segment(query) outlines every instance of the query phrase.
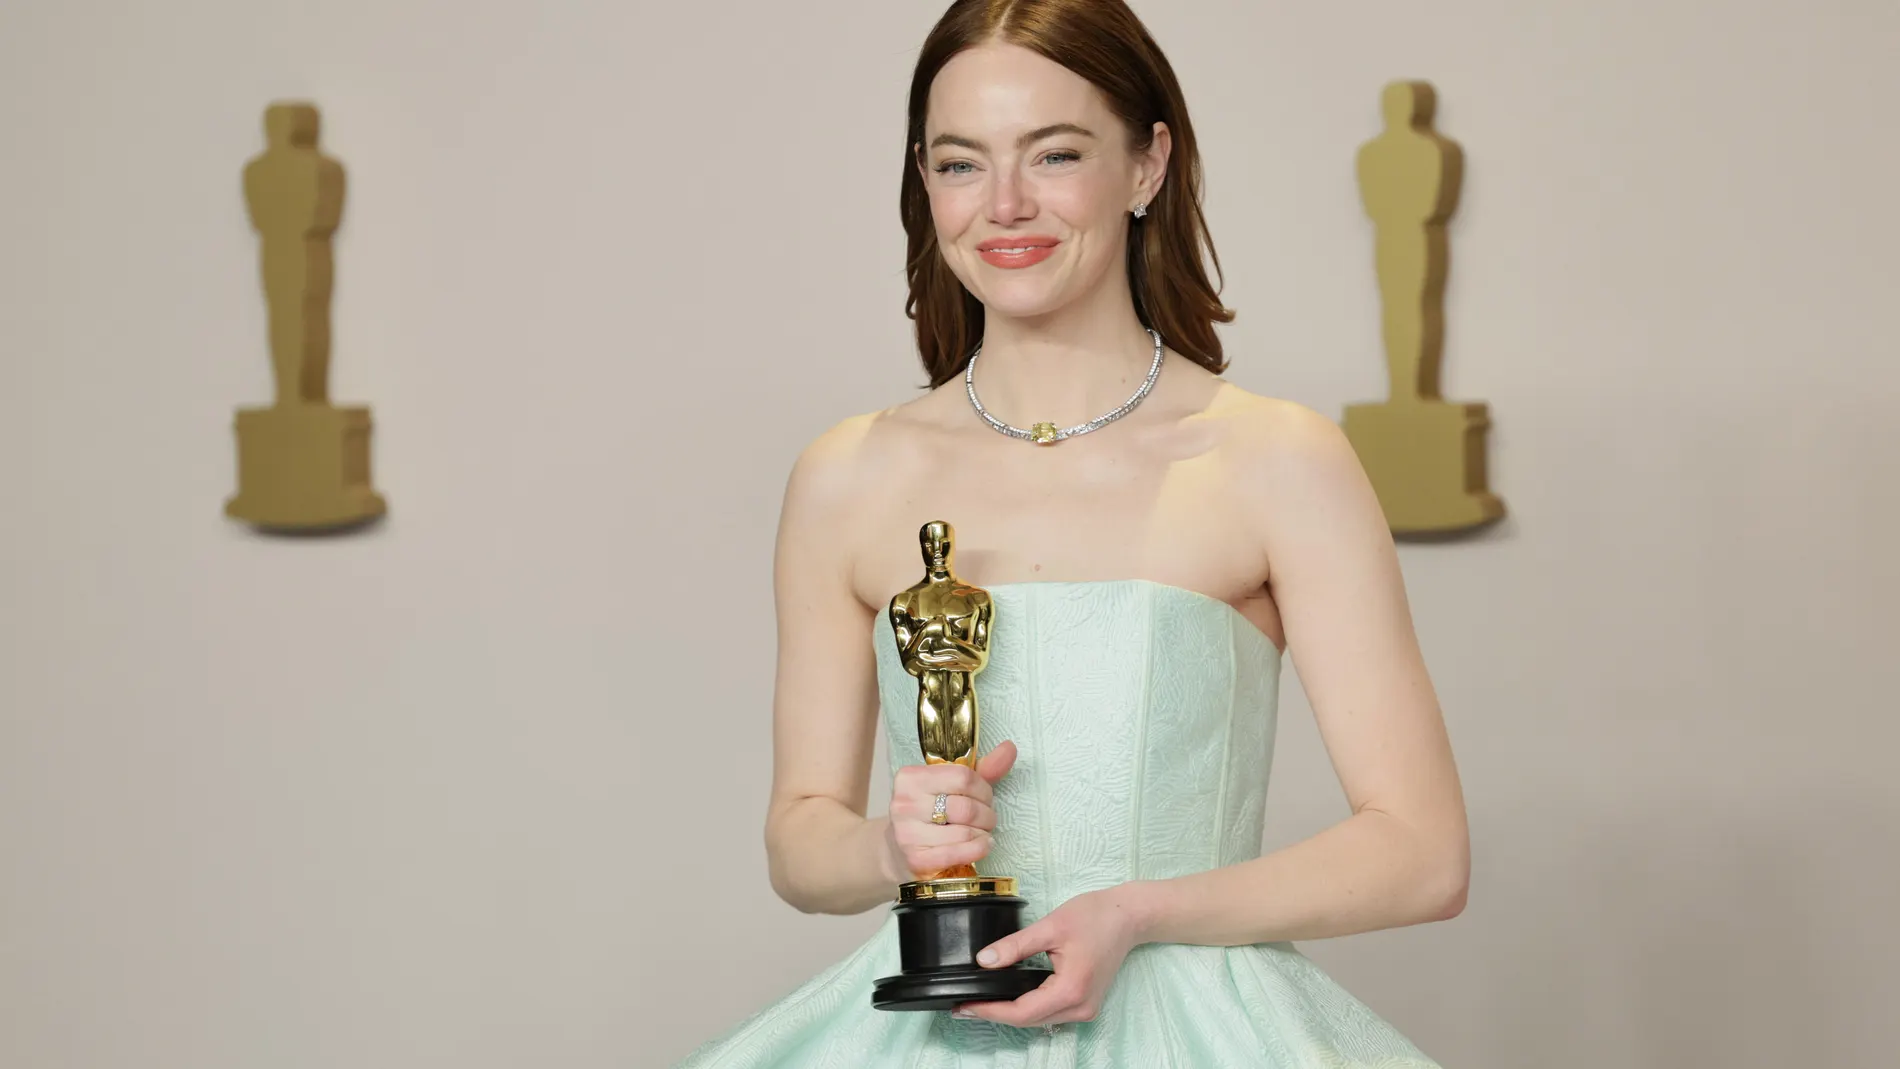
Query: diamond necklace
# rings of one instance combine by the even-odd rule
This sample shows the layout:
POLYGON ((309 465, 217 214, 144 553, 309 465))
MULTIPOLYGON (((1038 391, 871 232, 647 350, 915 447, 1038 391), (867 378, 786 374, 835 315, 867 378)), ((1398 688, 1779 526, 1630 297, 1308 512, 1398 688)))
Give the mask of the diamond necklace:
POLYGON ((1157 332, 1150 328, 1146 330, 1154 342, 1153 362, 1143 383, 1133 395, 1120 406, 1088 422, 1060 430, 1052 422, 1038 422, 1026 430, 1008 424, 992 416, 979 401, 973 378, 976 361, 982 350, 980 343, 973 353, 966 368, 965 381, 969 399, 976 412, 994 429, 1003 434, 1043 445, 1049 445, 1061 440, 1093 431, 1126 415, 1141 403, 1152 389, 1157 380, 1163 363, 1164 349, 1162 340, 1157 332))

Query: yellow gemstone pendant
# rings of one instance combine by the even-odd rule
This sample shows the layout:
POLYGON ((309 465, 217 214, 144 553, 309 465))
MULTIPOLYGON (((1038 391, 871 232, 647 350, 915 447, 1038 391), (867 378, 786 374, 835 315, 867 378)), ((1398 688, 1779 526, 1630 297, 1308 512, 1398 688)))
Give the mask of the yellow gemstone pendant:
POLYGON ((1051 444, 1057 441, 1057 427, 1051 422, 1039 422, 1032 425, 1031 432, 1034 443, 1044 445, 1051 444))

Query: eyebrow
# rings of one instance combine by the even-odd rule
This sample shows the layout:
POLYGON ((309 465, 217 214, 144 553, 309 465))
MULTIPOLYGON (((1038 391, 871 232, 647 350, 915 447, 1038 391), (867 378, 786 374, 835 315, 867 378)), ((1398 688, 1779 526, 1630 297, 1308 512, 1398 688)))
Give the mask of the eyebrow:
MULTIPOLYGON (((1092 138, 1096 136, 1093 132, 1077 124, 1066 122, 1060 122, 1041 127, 1021 135, 1016 142, 1018 148, 1026 147, 1035 142, 1057 134, 1069 134, 1092 138)), ((933 149, 945 145, 962 147, 975 151, 988 151, 988 146, 981 141, 946 132, 933 139, 929 147, 933 149)))

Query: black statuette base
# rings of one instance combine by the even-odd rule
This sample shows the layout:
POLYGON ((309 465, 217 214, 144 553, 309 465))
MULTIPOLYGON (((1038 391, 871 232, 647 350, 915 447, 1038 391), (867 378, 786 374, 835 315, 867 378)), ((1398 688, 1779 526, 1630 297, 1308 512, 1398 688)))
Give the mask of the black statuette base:
POLYGON ((872 1000, 874 1008, 890 1010, 950 1010, 965 1002, 1012 1000, 1038 987, 1052 973, 1049 969, 1021 964, 989 969, 975 963, 975 954, 988 945, 1019 930, 1023 899, 1012 895, 985 895, 962 898, 901 903, 893 908, 897 914, 902 973, 876 980, 872 1000))

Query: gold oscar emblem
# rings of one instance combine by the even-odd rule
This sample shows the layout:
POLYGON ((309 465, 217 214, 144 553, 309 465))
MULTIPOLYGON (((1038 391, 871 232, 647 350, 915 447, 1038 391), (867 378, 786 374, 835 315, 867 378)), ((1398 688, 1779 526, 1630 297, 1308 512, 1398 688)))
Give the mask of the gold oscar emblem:
POLYGON ((238 455, 238 489, 225 505, 226 514, 268 530, 319 530, 353 526, 385 514, 386 502, 370 485, 370 414, 366 407, 335 407, 329 402, 330 310, 333 276, 331 237, 340 222, 346 188, 343 167, 318 149, 320 114, 312 105, 282 102, 268 108, 265 115, 266 150, 245 166, 244 185, 250 220, 260 237, 262 282, 268 309, 270 351, 275 383, 275 402, 269 407, 239 409, 235 421, 238 455))
POLYGON ((1462 149, 1433 130, 1435 91, 1425 82, 1394 82, 1382 94, 1385 130, 1358 150, 1357 175, 1365 209, 1374 224, 1377 274, 1382 305, 1382 335, 1389 376, 1388 401, 1347 406, 1343 427, 1375 489, 1394 534, 1447 534, 1481 526, 1503 517, 1504 505, 1487 487, 1486 432, 1491 422, 1484 402, 1447 402, 1440 396, 1439 379, 1443 348, 1443 298, 1449 262, 1445 224, 1457 207, 1463 172, 1462 149))
MULTIPOLYGON (((875 981, 872 1005, 888 1010, 944 1010, 966 1001, 1012 1000, 1040 985, 1051 970, 1019 963, 990 970, 975 963, 975 954, 984 947, 1018 930, 1023 904, 1012 877, 979 875, 973 865, 963 865, 901 884, 896 905, 902 973, 875 981)), ((916 704, 919 741, 926 765, 953 763, 976 767, 980 719, 976 677, 988 664, 996 608, 989 592, 962 581, 954 572, 954 529, 943 521, 933 521, 920 528, 919 537, 926 573, 921 581, 892 598, 887 613, 902 665, 918 682, 916 704)))
MULTIPOLYGON (((923 580, 892 598, 888 614, 905 671, 918 679, 917 718, 920 746, 926 764, 953 763, 975 768, 979 716, 975 678, 988 665, 990 628, 995 608, 988 592, 958 580, 952 569, 952 533, 947 523, 926 524, 920 537, 928 571, 923 580)), ((967 865, 935 874, 931 880, 976 877, 975 867, 967 865)))

